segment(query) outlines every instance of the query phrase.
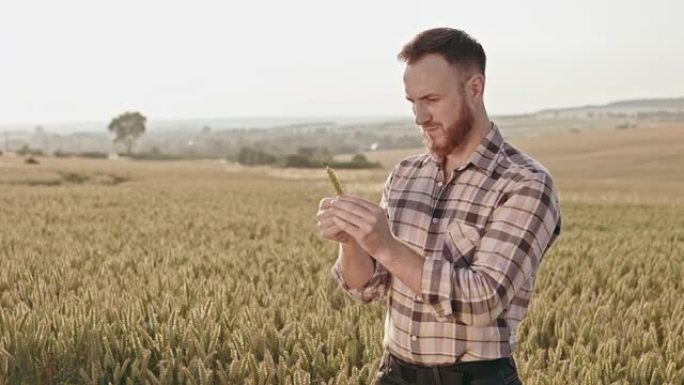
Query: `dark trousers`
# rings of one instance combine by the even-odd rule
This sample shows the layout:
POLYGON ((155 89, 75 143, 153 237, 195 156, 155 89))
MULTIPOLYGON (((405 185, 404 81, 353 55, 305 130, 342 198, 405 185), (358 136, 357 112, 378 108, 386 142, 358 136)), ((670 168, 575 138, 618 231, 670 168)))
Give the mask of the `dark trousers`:
POLYGON ((411 364, 400 360, 386 352, 380 365, 375 384, 380 385, 523 385, 518 375, 516 364, 512 356, 489 361, 463 362, 454 365, 429 367, 411 364))

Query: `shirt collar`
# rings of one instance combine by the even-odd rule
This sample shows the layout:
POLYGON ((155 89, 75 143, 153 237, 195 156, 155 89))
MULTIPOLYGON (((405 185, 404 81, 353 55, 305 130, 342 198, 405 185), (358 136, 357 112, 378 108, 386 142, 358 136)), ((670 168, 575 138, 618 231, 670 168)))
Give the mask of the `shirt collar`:
MULTIPOLYGON (((473 153, 472 153, 467 162, 463 164, 460 168, 464 168, 471 164, 484 171, 489 177, 497 164, 496 160, 497 155, 503 145, 504 140, 499 128, 493 121, 487 133, 473 153)), ((428 153, 422 163, 422 165, 429 163, 437 167, 441 167, 441 163, 428 153)))

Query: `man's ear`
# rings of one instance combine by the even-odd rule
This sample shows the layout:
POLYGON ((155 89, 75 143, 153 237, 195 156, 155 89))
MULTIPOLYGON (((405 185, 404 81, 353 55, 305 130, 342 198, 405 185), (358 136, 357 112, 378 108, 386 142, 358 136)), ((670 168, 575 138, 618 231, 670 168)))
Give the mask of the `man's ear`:
POLYGON ((468 96, 469 99, 480 104, 482 104, 485 85, 485 77, 479 73, 475 73, 466 81, 465 86, 465 92, 468 96))

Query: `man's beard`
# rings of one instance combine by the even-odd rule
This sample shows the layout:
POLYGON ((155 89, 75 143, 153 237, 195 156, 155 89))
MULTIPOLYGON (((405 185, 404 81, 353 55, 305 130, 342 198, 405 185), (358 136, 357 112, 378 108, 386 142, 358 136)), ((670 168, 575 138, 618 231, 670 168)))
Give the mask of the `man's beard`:
POLYGON ((473 128, 474 120, 474 115, 464 100, 461 106, 461 113, 459 119, 451 125, 442 130, 443 137, 436 142, 430 137, 429 133, 423 131, 423 144, 427 151, 431 153, 433 157, 442 160, 457 147, 462 144, 464 140, 473 128))

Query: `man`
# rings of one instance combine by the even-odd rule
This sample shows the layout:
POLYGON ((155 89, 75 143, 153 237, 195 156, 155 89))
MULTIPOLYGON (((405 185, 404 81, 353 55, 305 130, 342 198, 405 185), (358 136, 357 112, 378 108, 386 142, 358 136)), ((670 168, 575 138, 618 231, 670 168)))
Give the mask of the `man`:
POLYGON ((321 237, 339 242, 339 256, 331 271, 333 278, 354 298, 365 304, 388 296, 383 345, 385 351, 378 375, 379 384, 520 384, 513 355, 518 343, 516 329, 525 314, 533 292, 536 274, 545 253, 560 233, 560 206, 552 177, 542 165, 505 141, 497 125, 490 121, 483 103, 486 57, 481 45, 464 32, 456 29, 438 28, 422 32, 404 46, 398 57, 406 63, 404 79, 406 98, 412 104, 416 124, 421 127, 426 153, 403 159, 388 176, 379 205, 351 195, 322 199, 317 215, 321 237))

